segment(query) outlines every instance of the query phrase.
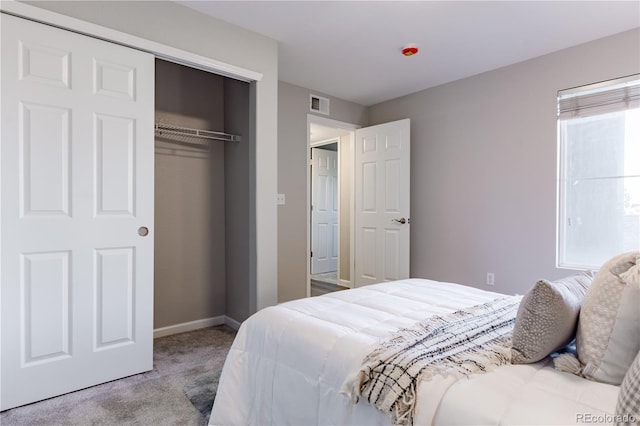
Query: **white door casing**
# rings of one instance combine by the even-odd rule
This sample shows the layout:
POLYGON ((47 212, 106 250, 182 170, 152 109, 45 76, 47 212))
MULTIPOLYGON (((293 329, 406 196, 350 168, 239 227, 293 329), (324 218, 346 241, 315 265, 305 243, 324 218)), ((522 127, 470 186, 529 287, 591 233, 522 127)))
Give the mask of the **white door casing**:
POLYGON ((312 148, 312 208, 311 212, 312 220, 312 241, 311 274, 317 274, 333 271, 337 271, 338 263, 338 163, 337 152, 319 148, 312 148))
POLYGON ((355 157, 355 287, 387 281, 408 278, 410 273, 410 217, 410 119, 396 121, 356 130, 355 157))
POLYGON ((6 409, 152 369, 153 343, 153 183, 154 55, 2 14, 2 54, 0 164, 1 215, 0 219, 1 339, 2 376, 0 409, 6 409))

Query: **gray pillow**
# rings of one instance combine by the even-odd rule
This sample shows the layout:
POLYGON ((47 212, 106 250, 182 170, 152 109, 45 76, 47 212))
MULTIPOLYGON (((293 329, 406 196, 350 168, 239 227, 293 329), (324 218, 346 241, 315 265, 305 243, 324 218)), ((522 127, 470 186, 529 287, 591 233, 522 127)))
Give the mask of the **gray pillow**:
POLYGON ((523 364, 536 362, 544 358, 553 352, 564 347, 574 339, 580 308, 586 292, 594 277, 594 272, 584 272, 569 277, 551 282, 546 280, 540 280, 525 294, 519 307, 513 332, 512 347, 512 364, 523 364))
POLYGON ((585 297, 580 315, 576 341, 578 358, 583 366, 582 375, 589 379, 619 386, 640 349, 640 252, 630 252, 615 257, 604 264, 598 272, 585 297))
POLYGON ((616 424, 621 425, 631 425, 640 423, 640 354, 639 352, 633 363, 627 372, 622 382, 616 408, 616 424))

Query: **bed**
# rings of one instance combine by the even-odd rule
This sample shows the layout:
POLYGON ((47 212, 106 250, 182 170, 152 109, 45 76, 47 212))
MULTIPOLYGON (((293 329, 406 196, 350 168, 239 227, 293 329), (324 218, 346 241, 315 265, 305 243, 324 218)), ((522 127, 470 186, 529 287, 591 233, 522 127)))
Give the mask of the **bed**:
MULTIPOLYGON (((504 295, 461 285, 421 279, 409 279, 373 285, 285 303, 262 310, 243 323, 226 359, 210 419, 210 425, 387 425, 393 422, 388 415, 362 399, 355 404, 344 394, 344 385, 348 377, 359 370, 363 360, 374 346, 388 335, 433 315, 446 315, 461 309, 489 302, 504 295)), ((468 425, 491 424, 577 424, 593 422, 606 423, 615 410, 619 387, 587 380, 571 374, 554 370, 548 358, 538 363, 523 365, 505 365, 487 373, 458 378, 436 376, 433 380, 418 382, 414 424, 468 425)))

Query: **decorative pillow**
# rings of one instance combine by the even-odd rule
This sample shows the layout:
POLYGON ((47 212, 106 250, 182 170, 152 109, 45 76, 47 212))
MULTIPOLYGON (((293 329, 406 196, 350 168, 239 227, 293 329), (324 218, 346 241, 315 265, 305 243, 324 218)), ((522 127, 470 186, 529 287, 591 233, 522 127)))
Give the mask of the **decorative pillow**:
POLYGON ((630 252, 615 257, 604 264, 597 274, 585 297, 580 315, 576 340, 578 357, 583 366, 582 375, 589 379, 619 386, 640 348, 640 252, 630 252))
POLYGON ((564 347, 574 339, 580 308, 586 292, 594 277, 594 272, 585 272, 555 281, 539 280, 524 296, 519 307, 514 328, 512 342, 512 363, 521 364, 537 362, 555 351, 564 347))
POLYGON ((624 378, 621 386, 616 409, 617 425, 631 425, 640 423, 640 352, 639 352, 624 378))

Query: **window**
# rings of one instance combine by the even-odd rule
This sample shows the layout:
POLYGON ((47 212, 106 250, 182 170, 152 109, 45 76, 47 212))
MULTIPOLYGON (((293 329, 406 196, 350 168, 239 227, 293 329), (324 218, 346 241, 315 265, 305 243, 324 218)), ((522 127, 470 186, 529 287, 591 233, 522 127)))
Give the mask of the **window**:
POLYGON ((558 266, 579 269, 596 269, 607 260, 617 254, 640 249, 640 74, 629 77, 558 92, 558 141, 559 145, 558 222, 558 240, 557 258, 558 266))

